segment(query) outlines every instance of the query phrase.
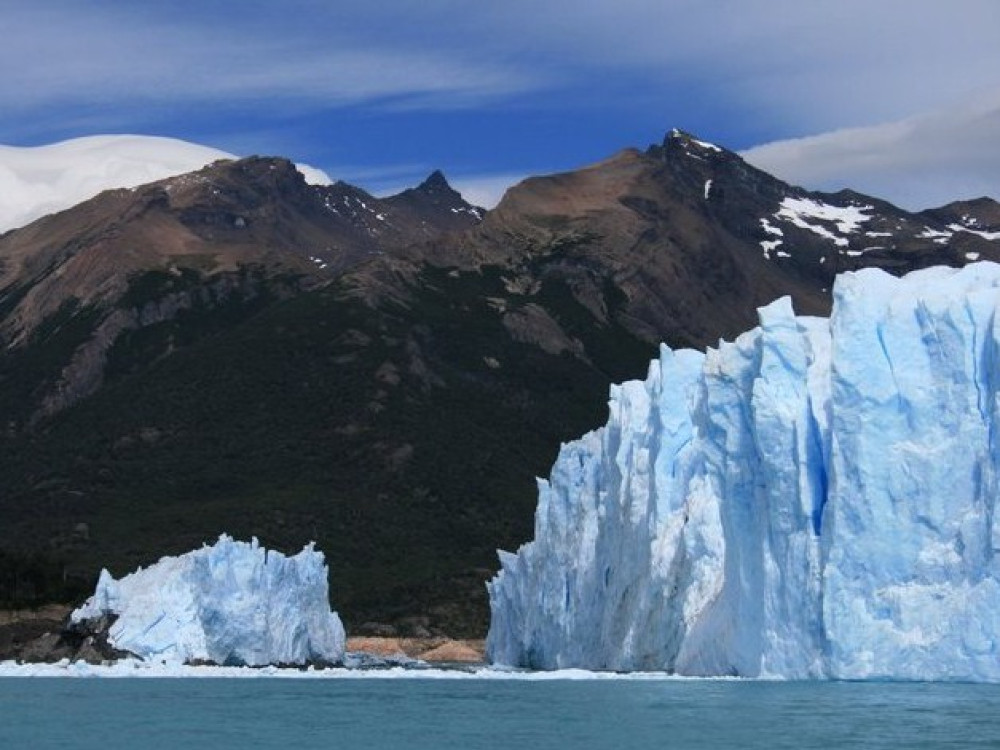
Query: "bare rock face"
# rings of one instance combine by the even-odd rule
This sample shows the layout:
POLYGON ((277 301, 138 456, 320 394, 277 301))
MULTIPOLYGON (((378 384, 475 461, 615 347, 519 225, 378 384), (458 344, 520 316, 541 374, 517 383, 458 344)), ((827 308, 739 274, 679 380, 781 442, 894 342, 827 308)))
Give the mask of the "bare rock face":
POLYGON ((133 656, 129 652, 117 649, 108 643, 108 633, 116 618, 111 615, 73 623, 67 616, 57 631, 44 633, 22 643, 11 644, 0 657, 27 663, 52 663, 65 659, 72 661, 83 661, 94 664, 101 664, 133 656))
MULTIPOLYGON (((69 608, 56 605, 51 605, 37 610, 17 610, 0 612, 0 661, 21 658, 21 652, 37 640, 49 643, 49 649, 58 641, 58 634, 69 613, 69 608)), ((45 648, 40 643, 37 648, 45 648)))
POLYGON ((382 200, 343 182, 328 186, 308 185, 294 165, 283 159, 250 158, 235 162, 218 162, 197 172, 129 190, 110 190, 69 210, 43 218, 26 227, 0 236, 0 306, 9 305, 0 319, 0 340, 15 348, 29 344, 47 320, 92 312, 92 333, 80 343, 40 405, 33 422, 56 413, 97 390, 103 382, 107 354, 122 333, 166 322, 200 304, 218 306, 233 298, 250 299, 265 285, 303 289, 326 283, 357 264, 386 253, 397 254, 409 245, 478 224, 483 212, 465 202, 438 171, 418 187, 382 200))
POLYGON ((532 344, 551 354, 559 354, 566 351, 582 358, 584 354, 584 348, 580 341, 570 337, 545 309, 534 303, 529 303, 504 315, 503 320, 504 326, 514 340, 532 344))

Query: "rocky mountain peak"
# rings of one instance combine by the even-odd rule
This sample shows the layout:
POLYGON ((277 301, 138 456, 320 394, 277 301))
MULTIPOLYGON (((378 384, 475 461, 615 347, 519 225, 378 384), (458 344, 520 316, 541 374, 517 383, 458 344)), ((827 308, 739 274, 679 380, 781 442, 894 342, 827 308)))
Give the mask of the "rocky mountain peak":
MULTIPOLYGON (((711 158, 717 156, 728 155, 735 156, 732 152, 707 141, 703 140, 688 132, 675 128, 667 133, 659 149, 666 155, 671 155, 679 153, 701 159, 711 158)), ((657 148, 653 147, 651 151, 657 148)))
POLYGON ((751 199, 764 198, 769 202, 776 202, 794 189, 773 176, 755 168, 736 153, 682 130, 675 128, 667 133, 661 144, 654 144, 647 149, 644 155, 656 166, 660 182, 672 185, 678 192, 697 202, 711 198, 716 209, 722 205, 727 196, 738 194, 751 199))
POLYGON ((449 183, 441 170, 434 170, 423 182, 418 185, 416 189, 425 192, 448 192, 452 193, 456 192, 449 183))
POLYGON ((416 212, 420 214, 433 214, 436 221, 449 230, 462 230, 478 224, 485 211, 467 202, 460 193, 453 188, 440 170, 435 170, 419 185, 385 199, 385 203, 396 210, 404 212, 416 212))
POLYGON ((1000 203, 988 197, 981 197, 975 199, 953 202, 939 208, 932 209, 922 212, 925 216, 956 228, 960 227, 968 231, 990 233, 1000 231, 1000 203))

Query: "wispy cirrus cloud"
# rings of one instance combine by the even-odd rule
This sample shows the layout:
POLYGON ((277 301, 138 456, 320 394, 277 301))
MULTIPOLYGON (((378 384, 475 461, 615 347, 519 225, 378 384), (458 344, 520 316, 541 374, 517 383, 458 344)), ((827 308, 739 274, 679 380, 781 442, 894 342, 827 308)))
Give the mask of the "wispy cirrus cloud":
MULTIPOLYGON (((863 186, 887 184, 900 202, 915 201, 919 182, 978 181, 996 146, 985 133, 946 145, 947 122, 958 131, 975 126, 967 104, 1000 88, 1000 4, 995 0, 842 0, 812 4, 791 0, 509 0, 472 6, 459 0, 231 0, 124 3, 114 0, 9 0, 0 18, 4 41, 0 48, 0 142, 35 144, 89 133, 142 132, 192 139, 236 153, 279 153, 316 164, 338 177, 337 163, 373 168, 423 162, 459 174, 483 175, 482 185, 533 169, 552 172, 596 159, 625 145, 645 145, 676 125, 735 149, 830 133, 808 148, 785 146, 779 169, 831 182, 839 156, 820 156, 851 138, 874 144, 897 133, 863 186), (948 174, 916 171, 917 137, 903 131, 921 133, 952 155, 948 174), (886 162, 892 152, 903 162, 886 162)), ((415 175, 371 177, 366 187, 413 183, 415 175)), ((845 185, 863 171, 841 172, 845 185)))
POLYGON ((872 126, 839 130, 810 137, 782 140, 749 149, 742 154, 748 161, 788 181, 818 189, 833 190, 848 187, 889 199, 908 209, 922 209, 961 199, 990 195, 1000 197, 1000 92, 1000 87, 990 95, 963 106, 872 126))
POLYGON ((690 109, 702 107, 708 100, 726 98, 750 115, 772 121, 775 127, 814 131, 899 119, 956 102, 997 85, 1000 78, 1000 46, 995 42, 1000 23, 1000 4, 992 0, 955 0, 946 4, 930 0, 840 0, 834 3, 812 3, 790 0, 626 0, 580 4, 563 2, 535 3, 528 0, 511 0, 482 9, 477 22, 521 39, 519 44, 538 59, 591 75, 602 70, 606 80, 627 71, 640 72, 661 85, 665 101, 682 90, 690 109))
MULTIPOLYGON (((428 109, 473 106, 524 94, 575 90, 578 104, 590 94, 601 105, 622 106, 632 99, 650 107, 670 105, 694 110, 723 101, 778 130, 818 131, 902 118, 950 103, 996 84, 1000 61, 994 30, 1000 27, 1000 5, 993 0, 956 0, 948 5, 927 0, 848 0, 821 4, 774 0, 627 0, 581 3, 512 1, 477 7, 474 14, 459 0, 324 3, 311 0, 151 4, 17 0, 4 10, 0 99, 8 112, 68 102, 101 104, 201 102, 216 106, 260 101, 336 106, 375 102, 428 109)), ((537 106, 566 104, 563 95, 536 98, 537 106)))
POLYGON ((484 60, 474 55, 418 43, 390 45, 368 36, 347 34, 328 14, 319 16, 314 27, 306 21, 266 28, 253 18, 252 8, 229 4, 230 15, 214 17, 201 12, 184 19, 184 14, 165 15, 146 6, 100 3, 93 6, 56 2, 43 5, 27 4, 4 10, 4 44, 0 46, 0 66, 7 72, 0 80, 0 98, 8 116, 46 106, 97 105, 111 109, 130 104, 202 103, 215 106, 265 101, 276 107, 282 103, 339 106, 366 102, 420 100, 427 108, 457 106, 534 89, 541 85, 542 76, 513 64, 484 60))

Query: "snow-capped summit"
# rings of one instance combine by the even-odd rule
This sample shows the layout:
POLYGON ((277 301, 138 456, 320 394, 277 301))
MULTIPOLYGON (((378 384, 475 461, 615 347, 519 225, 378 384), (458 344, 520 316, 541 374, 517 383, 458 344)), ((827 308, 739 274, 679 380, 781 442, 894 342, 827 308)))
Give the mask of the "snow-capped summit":
POLYGON ((896 278, 873 268, 838 277, 830 319, 796 317, 787 297, 760 310, 760 327, 705 353, 663 347, 645 379, 612 387, 609 425, 563 446, 549 480, 540 482, 534 541, 501 558, 502 570, 490 585, 492 616, 487 652, 494 662, 545 668, 667 669, 681 674, 812 678, 1000 681, 1000 535, 996 522, 1000 418, 1000 264, 980 263, 957 269, 937 267, 896 278))
MULTIPOLYGON (((44 215, 67 209, 108 189, 133 187, 193 171, 219 160, 231 160, 239 157, 221 150, 172 138, 137 135, 96 135, 35 147, 0 146, 0 232, 23 226, 44 215)), ((310 184, 330 184, 328 176, 320 170, 304 165, 296 165, 310 184)))

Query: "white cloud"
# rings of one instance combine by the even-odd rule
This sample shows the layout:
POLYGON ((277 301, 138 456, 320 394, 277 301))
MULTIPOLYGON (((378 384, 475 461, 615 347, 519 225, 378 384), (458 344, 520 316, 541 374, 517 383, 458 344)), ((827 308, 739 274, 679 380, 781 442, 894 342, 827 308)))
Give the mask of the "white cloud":
POLYGON ((303 176, 308 184, 325 186, 333 183, 332 178, 323 170, 304 163, 296 163, 296 168, 303 176))
POLYGON ((0 232, 26 224, 42 215, 66 209, 107 189, 131 187, 195 170, 216 160, 233 158, 231 154, 214 149, 173 139, 123 135, 87 137, 36 148, 0 147, 0 232))
POLYGON ((392 190, 396 192, 416 185, 428 176, 435 169, 423 163, 406 163, 401 164, 366 165, 356 164, 340 164, 331 166, 326 169, 328 173, 343 181, 360 186, 378 195, 390 195, 392 190))
POLYGON ((372 101, 433 109, 460 107, 574 84, 598 95, 618 80, 623 98, 648 97, 680 107, 679 95, 699 106, 725 101, 780 132, 816 131, 898 119, 935 108, 998 84, 1000 50, 995 34, 1000 25, 1000 4, 994 0, 839 0, 834 3, 806 3, 796 0, 596 0, 589 2, 509 0, 478 5, 474 13, 460 0, 325 3, 305 0, 159 4, 78 3, 61 0, 15 2, 4 8, 4 45, 0 46, 0 100, 9 113, 57 103, 245 101, 256 99, 341 105, 372 101))
POLYGON ((377 38, 349 35, 329 17, 318 18, 315 25, 261 28, 244 20, 253 16, 232 3, 230 16, 216 19, 195 14, 187 21, 156 15, 156 6, 107 5, 90 8, 68 3, 51 3, 40 9, 36 4, 4 9, 4 44, 0 46, 0 68, 11 73, 0 78, 0 97, 7 114, 70 104, 120 106, 124 103, 154 102, 164 105, 177 102, 221 104, 265 99, 272 108, 295 102, 329 105, 416 98, 427 108, 460 106, 538 87, 541 76, 518 64, 485 60, 470 50, 441 49, 428 44, 389 44, 377 38))
MULTIPOLYGON (((215 161, 241 158, 231 153, 177 139, 136 135, 103 135, 79 138, 39 147, 0 146, 0 232, 23 226, 44 215, 67 209, 108 189, 129 188, 197 170, 215 161)), ((309 184, 326 185, 332 181, 325 171, 300 163, 295 166, 309 184)))
MULTIPOLYGON (((802 182, 826 186, 843 178, 913 205, 927 203, 933 194, 993 192, 997 145, 964 102, 1000 87, 1000 3, 996 0, 842 0, 814 3, 791 0, 515 0, 471 6, 458 0, 282 0, 179 0, 173 3, 122 3, 115 0, 10 0, 3 7, 4 44, 0 46, 0 126, 5 137, 36 142, 48 132, 165 131, 199 117, 212 122, 209 140, 233 150, 260 150, 262 139, 240 138, 244 121, 270 118, 274 128, 294 130, 295 122, 328 117, 337 108, 372 104, 405 118, 411 111, 523 106, 529 116, 548 106, 572 129, 574 112, 585 106, 631 122, 663 117, 662 127, 710 128, 703 135, 736 146, 809 133, 828 134, 768 150, 778 169, 813 169, 802 182), (960 145, 949 143, 949 127, 968 136, 960 145), (918 143, 934 143, 934 155, 921 154, 918 143), (925 182, 904 192, 903 180, 925 182)), ((343 153, 332 144, 319 155, 298 147, 292 133, 271 139, 296 158, 368 161, 371 155, 343 153)), ((464 183, 480 203, 495 200, 507 178, 487 175, 464 183)), ((514 169, 485 152, 475 171, 514 169)), ((413 159, 413 151, 398 147, 384 158, 413 159)), ((372 180, 376 185, 404 183, 403 175, 372 180)), ((984 120, 996 126, 995 112, 984 120)))
POLYGON ((682 107, 686 99, 695 108, 725 100, 764 125, 780 130, 815 131, 899 119, 961 100, 1000 83, 1000 46, 996 40, 1000 22, 1000 4, 994 0, 877 0, 838 0, 834 2, 803 2, 799 0, 622 0, 581 3, 508 0, 501 4, 486 4, 477 15, 480 25, 502 30, 504 38, 518 38, 519 53, 564 68, 571 65, 590 72, 641 71, 659 83, 665 99, 682 107))
POLYGON ((500 174, 477 175, 457 178, 452 182, 454 188, 460 192, 465 200, 474 205, 491 209, 500 201, 507 189, 529 176, 523 173, 504 173, 500 174))
POLYGON ((777 141, 747 150, 742 154, 749 162, 787 181, 814 189, 833 190, 848 187, 889 200, 909 209, 920 209, 941 205, 950 201, 987 195, 1000 199, 1000 88, 974 104, 873 126, 838 130, 809 137, 777 141))

